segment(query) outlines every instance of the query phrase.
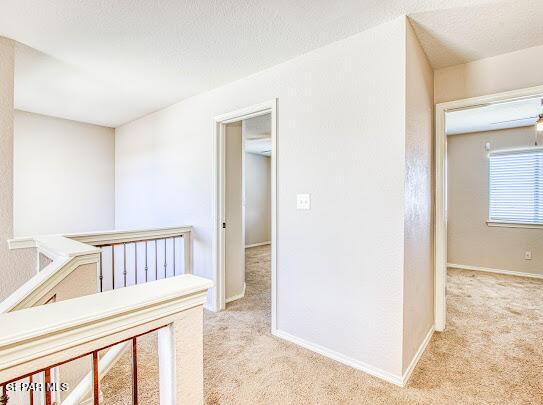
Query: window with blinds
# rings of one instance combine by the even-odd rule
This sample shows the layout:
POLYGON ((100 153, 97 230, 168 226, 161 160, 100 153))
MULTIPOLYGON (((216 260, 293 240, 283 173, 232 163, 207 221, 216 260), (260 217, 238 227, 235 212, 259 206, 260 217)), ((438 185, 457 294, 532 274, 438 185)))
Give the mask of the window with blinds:
POLYGON ((529 149, 491 152, 489 156, 489 221, 520 224, 543 224, 543 148, 534 148, 529 149))

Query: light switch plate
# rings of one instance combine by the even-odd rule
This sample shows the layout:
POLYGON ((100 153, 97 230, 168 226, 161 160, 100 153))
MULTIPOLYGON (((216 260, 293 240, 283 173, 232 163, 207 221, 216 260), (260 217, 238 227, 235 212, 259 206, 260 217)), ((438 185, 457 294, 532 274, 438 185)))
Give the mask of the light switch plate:
POLYGON ((297 194, 297 209, 300 210, 310 210, 311 206, 311 201, 310 194, 297 194))

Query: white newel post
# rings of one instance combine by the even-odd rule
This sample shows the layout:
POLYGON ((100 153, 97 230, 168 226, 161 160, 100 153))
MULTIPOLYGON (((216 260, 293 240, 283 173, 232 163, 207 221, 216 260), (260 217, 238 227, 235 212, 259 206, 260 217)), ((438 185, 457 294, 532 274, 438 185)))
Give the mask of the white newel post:
POLYGON ((203 309, 201 305, 181 313, 178 319, 167 327, 158 330, 158 338, 159 372, 160 380, 160 405, 178 404, 197 405, 203 404, 203 309))

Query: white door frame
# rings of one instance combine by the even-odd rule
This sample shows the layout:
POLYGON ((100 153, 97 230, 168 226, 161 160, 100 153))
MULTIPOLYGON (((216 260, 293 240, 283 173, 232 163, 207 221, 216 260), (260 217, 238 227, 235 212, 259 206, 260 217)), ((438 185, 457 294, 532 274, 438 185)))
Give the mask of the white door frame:
POLYGON ((447 155, 446 122, 446 113, 451 111, 528 98, 543 97, 543 86, 533 87, 488 95, 458 100, 436 104, 435 165, 435 243, 435 322, 434 327, 436 331, 444 331, 446 323, 446 288, 447 266, 447 185, 446 161, 447 155))
POLYGON ((211 310, 218 311, 225 309, 225 233, 222 227, 225 216, 225 153, 224 130, 226 124, 270 113, 271 117, 271 139, 272 143, 271 166, 271 214, 272 218, 271 231, 271 241, 272 245, 271 258, 271 305, 272 331, 276 329, 276 274, 277 252, 277 197, 276 193, 277 185, 277 98, 269 101, 217 116, 213 119, 213 157, 214 167, 213 171, 214 185, 213 211, 214 217, 213 260, 215 288, 212 297, 211 310))

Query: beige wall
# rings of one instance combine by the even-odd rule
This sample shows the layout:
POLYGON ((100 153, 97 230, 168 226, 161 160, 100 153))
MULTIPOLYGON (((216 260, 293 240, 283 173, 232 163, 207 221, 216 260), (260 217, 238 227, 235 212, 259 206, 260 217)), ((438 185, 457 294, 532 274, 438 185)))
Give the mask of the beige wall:
POLYGON ((448 136, 448 263, 539 274, 543 274, 543 229, 535 229, 496 227, 489 227, 486 223, 488 216, 488 162, 485 144, 490 141, 492 150, 533 145, 534 137, 534 127, 519 128, 448 136), (524 260, 525 251, 532 251, 532 260, 524 260))
POLYGON ((81 232, 114 229, 114 150, 115 146, 114 129, 15 110, 14 181, 14 232, 16 236, 81 232))
POLYGON ((14 41, 0 37, 0 275, 1 279, 0 288, 0 300, 2 300, 32 276, 36 269, 36 253, 26 249, 14 251, 8 251, 7 240, 13 237, 13 139, 14 103, 14 41))
POLYGON ((404 254, 403 361, 403 373, 407 369, 434 322, 433 299, 434 284, 433 269, 433 176, 432 166, 433 144, 433 72, 410 24, 407 22, 406 87, 405 182, 404 254))
POLYGON ((48 301, 58 302, 87 295, 96 294, 98 290, 98 274, 97 263, 80 265, 48 292, 36 303, 33 306, 45 305, 48 301))
POLYGON ((243 292, 245 280, 245 259, 243 226, 242 187, 243 181, 242 126, 241 121, 226 125, 225 134, 225 163, 226 167, 225 180, 225 218, 226 222, 225 241, 225 274, 226 278, 225 283, 225 299, 228 300, 233 297, 238 296, 243 292))
POLYGON ((266 156, 250 153, 245 153, 245 225, 245 245, 269 242, 271 241, 271 158, 266 156))
MULTIPOLYGON (((542 248, 541 231, 531 229, 488 227, 485 222, 488 214, 487 199, 488 186, 486 153, 483 145, 489 140, 495 148, 511 146, 524 146, 533 140, 533 131, 525 128, 458 135, 448 137, 448 205, 448 263, 534 273, 543 273, 543 262, 536 253, 542 248), (534 258, 530 261, 524 260, 524 253, 530 249, 534 258)), ((543 46, 538 46, 435 71, 435 102, 442 102, 543 85, 543 46)))
POLYGON ((543 85, 543 45, 518 51, 487 58, 461 65, 435 70, 435 103, 491 94, 535 86, 543 85))

